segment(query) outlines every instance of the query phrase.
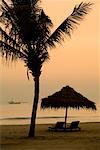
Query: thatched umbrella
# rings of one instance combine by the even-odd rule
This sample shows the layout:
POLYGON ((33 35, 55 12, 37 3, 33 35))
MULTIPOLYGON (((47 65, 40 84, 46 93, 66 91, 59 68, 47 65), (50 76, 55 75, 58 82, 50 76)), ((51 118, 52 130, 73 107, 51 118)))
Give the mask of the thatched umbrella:
POLYGON ((64 87, 59 91, 50 96, 46 97, 48 98, 43 98, 41 104, 42 109, 49 108, 66 108, 65 119, 65 127, 66 129, 67 113, 67 109, 70 107, 79 109, 80 108, 84 108, 89 109, 96 110, 96 106, 95 103, 89 100, 85 97, 79 93, 77 92, 72 88, 68 86, 64 87))

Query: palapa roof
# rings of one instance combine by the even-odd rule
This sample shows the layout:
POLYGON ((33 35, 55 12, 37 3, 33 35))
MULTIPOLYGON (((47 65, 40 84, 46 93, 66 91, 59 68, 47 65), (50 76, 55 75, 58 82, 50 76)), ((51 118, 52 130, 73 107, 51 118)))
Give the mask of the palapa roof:
POLYGON ((95 103, 89 100, 85 97, 79 93, 77 92, 72 88, 68 86, 64 87, 59 91, 50 96, 47 97, 42 99, 41 106, 43 109, 48 108, 63 108, 67 107, 68 109, 68 107, 77 108, 79 109, 81 106, 81 108, 85 108, 89 109, 90 108, 94 110, 96 110, 96 106, 95 103))

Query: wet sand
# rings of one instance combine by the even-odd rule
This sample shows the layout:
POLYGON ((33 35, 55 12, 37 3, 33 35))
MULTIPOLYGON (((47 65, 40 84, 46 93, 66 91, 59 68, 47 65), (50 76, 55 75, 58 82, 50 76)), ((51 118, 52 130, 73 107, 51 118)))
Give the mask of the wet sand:
POLYGON ((27 134, 28 136, 29 125, 1 125, 0 128, 0 150, 100 150, 100 122, 98 123, 80 123, 81 131, 71 132, 60 132, 48 131, 48 127, 51 126, 46 124, 36 125, 36 137, 34 138, 28 138, 27 134))

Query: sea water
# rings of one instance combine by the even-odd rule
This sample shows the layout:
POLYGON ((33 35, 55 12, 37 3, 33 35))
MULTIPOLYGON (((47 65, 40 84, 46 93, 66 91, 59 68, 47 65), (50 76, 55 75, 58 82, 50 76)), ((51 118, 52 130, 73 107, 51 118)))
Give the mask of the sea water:
MULTIPOLYGON (((21 104, 4 104, 0 106, 0 125, 15 125, 30 124, 32 108, 32 104, 28 103, 23 103, 21 104)), ((69 122, 69 123, 73 121, 79 120, 81 122, 100 122, 100 105, 97 105, 97 110, 95 111, 90 110, 82 109, 77 110, 77 109, 68 108, 68 113, 67 122, 69 122)), ((37 114, 36 123, 39 124, 47 124, 54 123, 58 121, 64 121, 65 111, 65 109, 50 109, 42 110, 40 107, 40 103, 38 107, 37 114)))

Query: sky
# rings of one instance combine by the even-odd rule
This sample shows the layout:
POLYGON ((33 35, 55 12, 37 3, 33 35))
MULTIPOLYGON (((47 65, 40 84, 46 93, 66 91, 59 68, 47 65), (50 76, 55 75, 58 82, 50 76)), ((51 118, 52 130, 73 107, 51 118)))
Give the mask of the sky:
MULTIPOLYGON (((100 0, 93 0, 94 4, 92 7, 92 9, 82 22, 81 21, 79 26, 75 29, 70 39, 66 38, 62 45, 57 45, 55 49, 49 50, 50 58, 44 65, 42 69, 42 73, 40 79, 40 99, 54 93, 55 92, 60 90, 64 86, 68 85, 70 86, 80 93, 85 96, 89 99, 99 104, 100 98, 100 65, 99 67, 100 61, 100 33, 100 10, 99 12, 100 4, 100 0)), ((18 61, 13 64, 6 64, 0 57, 0 104, 6 103, 11 100, 29 102, 29 103, 33 102, 34 90, 34 82, 30 74, 30 80, 27 79, 27 71, 25 67, 23 62, 18 61)), ((46 13, 52 20, 54 24, 53 32, 62 22, 72 11, 75 5, 80 3, 82 0, 42 0, 41 5, 46 13)), ((89 2, 88 0, 84 2, 89 2)))

